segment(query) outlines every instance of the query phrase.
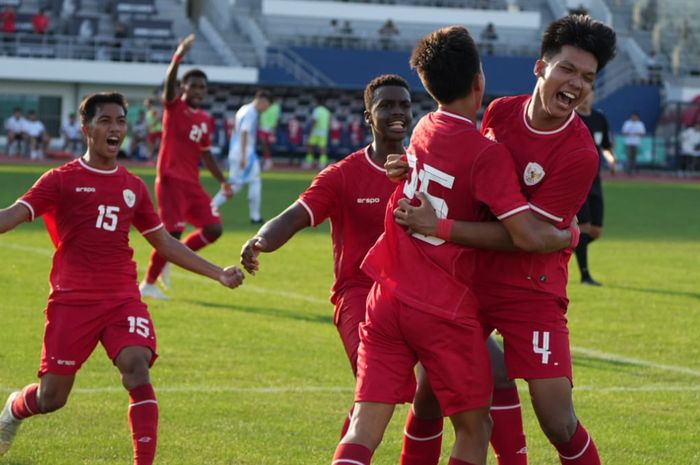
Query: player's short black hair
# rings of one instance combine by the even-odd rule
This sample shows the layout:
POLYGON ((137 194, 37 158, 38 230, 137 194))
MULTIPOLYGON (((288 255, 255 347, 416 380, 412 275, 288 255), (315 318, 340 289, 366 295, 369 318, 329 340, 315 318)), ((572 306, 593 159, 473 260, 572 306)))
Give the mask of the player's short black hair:
POLYGON ((22 109, 20 107, 16 107, 13 109, 13 113, 22 112, 22 109))
POLYGON ((265 99, 272 104, 273 100, 272 93, 268 90, 264 89, 260 89, 258 90, 257 90, 254 98, 257 99, 265 99))
POLYGON ((587 15, 572 14, 561 18, 549 24, 542 36, 540 58, 548 58, 560 52, 563 46, 570 45, 591 53, 596 58, 598 66, 597 71, 602 70, 607 63, 616 55, 616 34, 613 29, 601 22, 593 19, 587 15))
POLYGON ((89 95, 82 100, 79 107, 79 111, 81 122, 81 124, 86 125, 90 123, 96 114, 99 106, 108 103, 113 103, 121 106, 124 111, 124 115, 127 115, 128 104, 124 95, 116 92, 101 92, 89 95))
POLYGON ((200 69, 196 68, 193 68, 184 73, 181 79, 181 81, 184 85, 188 80, 192 78, 202 78, 208 81, 208 78, 205 72, 200 69))
POLYGON ((452 26, 439 29, 421 38, 413 51, 409 61, 411 68, 416 70, 423 84, 432 97, 440 103, 448 104, 459 98, 469 95, 474 78, 481 72, 481 62, 476 44, 467 29, 461 26, 452 26))
POLYGON ((410 92, 410 88, 408 82, 401 76, 394 74, 386 74, 375 77, 368 83, 364 90, 364 104, 367 111, 371 110, 375 92, 378 88, 386 86, 398 86, 403 87, 410 92))

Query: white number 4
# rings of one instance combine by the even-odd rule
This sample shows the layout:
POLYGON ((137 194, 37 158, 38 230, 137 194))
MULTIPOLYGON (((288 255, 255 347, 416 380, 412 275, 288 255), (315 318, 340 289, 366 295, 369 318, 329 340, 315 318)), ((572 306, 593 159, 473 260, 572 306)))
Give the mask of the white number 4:
POLYGON ((100 228, 109 231, 115 231, 117 226, 118 220, 117 213, 121 210, 116 206, 111 206, 99 205, 98 207, 99 215, 96 224, 96 228, 100 228))
POLYGON ((129 333, 136 333, 144 338, 148 338, 150 334, 149 321, 147 318, 130 316, 127 319, 129 323, 129 333))
POLYGON ((535 354, 540 354, 542 357, 542 364, 548 364, 549 360, 549 355, 551 354, 550 347, 550 333, 547 331, 542 332, 542 344, 540 345, 539 337, 540 333, 539 331, 533 331, 533 350, 535 354))

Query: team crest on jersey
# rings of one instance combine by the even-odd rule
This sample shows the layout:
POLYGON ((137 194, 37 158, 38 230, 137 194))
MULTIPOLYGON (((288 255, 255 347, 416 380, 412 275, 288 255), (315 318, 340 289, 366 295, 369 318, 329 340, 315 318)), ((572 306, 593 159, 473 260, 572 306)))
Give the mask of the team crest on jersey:
POLYGON ((130 209, 134 206, 136 199, 134 192, 129 189, 124 189, 123 192, 123 197, 126 204, 130 209))
POLYGON ((493 141, 497 141, 493 128, 488 127, 490 128, 487 128, 484 134, 484 137, 493 141))
POLYGON ((523 180, 527 186, 532 186, 538 183, 542 180, 545 175, 545 172, 542 166, 535 162, 529 162, 525 168, 523 175, 523 180))

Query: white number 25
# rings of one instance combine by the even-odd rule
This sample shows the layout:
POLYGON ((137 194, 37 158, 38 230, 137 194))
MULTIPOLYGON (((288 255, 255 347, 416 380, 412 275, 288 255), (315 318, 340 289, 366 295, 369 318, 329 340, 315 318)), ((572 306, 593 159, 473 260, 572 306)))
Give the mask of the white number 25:
MULTIPOLYGON (((449 208, 445 200, 428 193, 428 186, 432 181, 448 189, 452 189, 454 183, 455 177, 444 172, 427 164, 423 164, 423 169, 417 170, 417 159, 415 155, 411 154, 407 154, 407 158, 411 173, 408 180, 404 186, 404 195, 409 199, 413 199, 417 191, 425 194, 435 211, 438 219, 446 218, 449 210, 449 208)), ((417 238, 433 245, 440 245, 446 241, 435 237, 422 235, 414 232, 413 236, 417 238)))

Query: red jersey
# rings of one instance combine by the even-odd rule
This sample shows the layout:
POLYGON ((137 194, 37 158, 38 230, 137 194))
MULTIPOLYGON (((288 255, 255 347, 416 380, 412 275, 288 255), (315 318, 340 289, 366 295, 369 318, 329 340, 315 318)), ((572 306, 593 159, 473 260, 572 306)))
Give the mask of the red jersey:
POLYGON ((411 171, 406 181, 399 185, 389 201, 385 217, 385 232, 369 252, 361 267, 364 271, 406 304, 444 318, 472 317, 476 315, 476 299, 470 287, 475 264, 475 250, 436 238, 417 234, 410 235, 394 221, 393 212, 401 198, 414 199, 416 191, 426 193, 439 217, 463 221, 485 221, 493 215, 501 220, 529 209, 527 203, 520 191, 511 156, 505 147, 481 136, 472 122, 466 118, 441 110, 425 116, 420 120, 413 133, 407 155, 411 171))
POLYGON ((80 158, 62 166, 46 172, 19 201, 30 210, 32 219, 43 216, 56 249, 50 276, 51 298, 78 300, 96 300, 126 297, 139 297, 136 266, 128 238, 130 228, 132 224, 144 235, 162 227, 144 182, 120 165, 109 171, 98 170, 89 166, 80 158))
POLYGON ((335 281, 332 290, 331 301, 335 304, 339 293, 349 287, 365 287, 368 291, 374 282, 360 270, 360 265, 367 252, 383 231, 384 212, 389 198, 397 185, 387 178, 384 168, 376 164, 369 156, 369 146, 348 156, 336 163, 330 165, 318 174, 310 186, 300 197, 298 201, 308 212, 312 227, 321 224, 326 218, 330 218, 333 248, 335 281))
POLYGON ((159 178, 165 176, 191 182, 199 182, 199 163, 203 152, 211 149, 211 138, 214 126, 210 116, 202 110, 190 108, 182 98, 177 98, 171 102, 165 102, 164 106, 162 139, 157 164, 157 173, 159 178))
MULTIPOLYGON (((485 136, 504 144, 510 150, 514 160, 520 185, 533 211, 561 228, 567 227, 584 202, 598 169, 598 156, 596 148, 585 125, 575 112, 560 128, 547 131, 536 130, 527 123, 526 114, 531 97, 526 95, 496 99, 486 110, 482 123, 482 132, 485 136)), ((570 248, 561 251, 547 254, 512 252, 482 251, 480 255, 480 272, 476 277, 478 285, 498 289, 501 294, 505 286, 514 299, 523 295, 514 289, 526 290, 531 300, 534 289, 566 300, 566 285, 568 277, 568 263, 571 253, 570 248)))
POLYGON ((338 145, 341 143, 342 133, 342 124, 336 118, 332 118, 330 124, 329 135, 329 139, 330 143, 334 145, 338 145))
POLYGON ((300 146, 302 143, 302 132, 301 123, 295 118, 290 118, 287 123, 288 135, 289 140, 291 145, 296 146, 300 146))

